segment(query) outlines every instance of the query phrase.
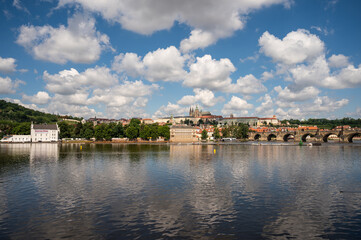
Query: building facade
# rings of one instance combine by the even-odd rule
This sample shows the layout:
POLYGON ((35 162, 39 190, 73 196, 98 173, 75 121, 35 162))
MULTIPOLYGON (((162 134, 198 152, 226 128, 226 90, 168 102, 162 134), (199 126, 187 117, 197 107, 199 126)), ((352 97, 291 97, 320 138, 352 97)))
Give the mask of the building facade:
POLYGON ((174 125, 170 127, 170 142, 194 142, 198 141, 197 132, 197 128, 189 126, 180 126, 174 125))
POLYGON ((34 142, 55 142, 59 140, 59 129, 57 124, 31 124, 31 141, 34 142))
POLYGON ((20 143, 31 142, 31 135, 9 135, 11 136, 6 136, 1 139, 1 142, 8 143, 20 143))

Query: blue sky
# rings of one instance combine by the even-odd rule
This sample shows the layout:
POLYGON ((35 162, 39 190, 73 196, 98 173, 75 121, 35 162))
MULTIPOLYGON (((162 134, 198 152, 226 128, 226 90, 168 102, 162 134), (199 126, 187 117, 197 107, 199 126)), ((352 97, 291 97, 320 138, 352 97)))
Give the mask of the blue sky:
POLYGON ((0 98, 35 109, 52 113, 67 114, 87 118, 95 116, 113 118, 148 117, 155 118, 165 116, 187 114, 189 107, 198 105, 202 109, 218 115, 252 116, 267 117, 274 115, 281 119, 290 119, 361 117, 360 95, 361 77, 361 54, 360 50, 361 36, 361 2, 357 0, 342 1, 332 0, 228 0, 221 3, 217 0, 111 0, 107 1, 93 0, 40 0, 36 1, 12 0, 0 0, 1 5, 0 20, 1 33, 0 58, 0 98))

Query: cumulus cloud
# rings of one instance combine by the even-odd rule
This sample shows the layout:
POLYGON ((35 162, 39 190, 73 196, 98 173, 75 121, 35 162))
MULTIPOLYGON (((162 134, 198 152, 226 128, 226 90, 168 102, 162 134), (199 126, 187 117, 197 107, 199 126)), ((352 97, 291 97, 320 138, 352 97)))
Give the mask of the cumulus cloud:
POLYGON ((182 52, 187 52, 200 48, 204 48, 215 43, 217 40, 217 36, 210 32, 205 31, 198 29, 194 29, 196 30, 191 31, 190 37, 187 39, 182 40, 180 44, 180 48, 182 52))
POLYGON ((5 73, 10 73, 15 72, 16 68, 15 59, 13 58, 4 58, 0 57, 0 72, 5 73))
POLYGON ((119 73, 123 72, 130 76, 134 77, 143 76, 148 80, 152 82, 161 81, 179 81, 185 78, 186 72, 183 68, 187 57, 182 55, 175 46, 171 46, 165 49, 157 49, 156 51, 150 52, 145 55, 143 59, 136 54, 132 53, 121 54, 115 57, 114 61, 111 68, 119 73))
POLYGON ((9 77, 4 77, 6 78, 0 77, 0 94, 11 94, 16 92, 16 88, 18 88, 19 84, 26 84, 23 81, 19 80, 13 80, 9 77))
POLYGON ((24 94, 22 98, 23 100, 23 101, 42 105, 48 103, 51 98, 48 93, 43 91, 39 91, 38 93, 32 96, 29 96, 24 94))
POLYGON ((191 64, 189 68, 190 70, 185 79, 183 84, 188 87, 200 88, 204 88, 212 90, 221 91, 227 89, 230 85, 232 81, 229 75, 236 70, 236 69, 232 63, 228 58, 223 58, 219 60, 212 59, 210 55, 206 55, 202 57, 197 57, 197 61, 191 64))
POLYGON ((330 68, 331 67, 337 68, 344 67, 348 66, 350 64, 349 61, 348 57, 345 56, 341 54, 337 55, 332 55, 328 60, 330 68))
POLYGON ((297 31, 293 31, 289 33, 282 39, 278 38, 266 31, 259 39, 260 51, 267 56, 272 58, 276 62, 289 65, 294 64, 300 63, 311 60, 318 57, 324 53, 324 44, 316 35, 312 34, 308 31, 303 29, 298 29, 297 31))
MULTIPOLYGON (((144 109, 148 101, 147 97, 160 88, 157 84, 145 84, 140 80, 135 81, 119 80, 117 75, 113 74, 108 67, 97 67, 87 69, 83 72, 79 72, 73 68, 69 70, 63 70, 55 74, 49 74, 46 70, 43 74, 43 78, 46 83, 46 89, 55 94, 50 101, 49 106, 56 102, 61 108, 60 114, 66 114, 74 112, 77 116, 88 109, 91 111, 84 116, 93 116, 96 112, 92 106, 104 107, 106 111, 107 116, 131 116, 141 116, 140 112, 144 113, 144 109), (113 112, 120 109, 125 111, 113 112), (131 115, 133 111, 136 115, 131 115)), ((104 113, 97 113, 99 117, 104 113)))
POLYGON ((262 101, 262 102, 260 106, 259 106, 255 109, 255 113, 262 116, 272 116, 274 113, 274 108, 273 110, 274 104, 274 103, 270 95, 269 94, 265 94, 265 96, 259 99, 262 101))
POLYGON ((299 101, 306 101, 315 98, 320 92, 317 88, 310 86, 303 89, 299 91, 292 91, 290 88, 286 87, 283 90, 281 86, 277 86, 273 89, 278 93, 278 98, 284 101, 292 101, 290 102, 299 101))
POLYGON ((288 109, 289 110, 285 110, 281 108, 276 109, 276 114, 280 116, 280 118, 288 118, 286 119, 295 118, 308 118, 311 116, 324 116, 324 113, 325 114, 329 115, 330 113, 335 111, 347 105, 349 101, 348 99, 335 100, 330 98, 327 96, 320 96, 322 97, 317 97, 312 101, 311 102, 302 104, 302 106, 299 105, 288 109))
POLYGON ((301 87, 308 86, 319 86, 327 88, 336 89, 352 88, 361 85, 361 64, 357 68, 352 65, 348 65, 347 67, 339 69, 338 71, 331 71, 327 62, 325 56, 321 56, 313 61, 307 64, 301 64, 296 66, 289 69, 295 84, 301 87))
POLYGON ((109 37, 95 30, 95 19, 84 15, 77 14, 68 19, 68 26, 61 25, 57 28, 48 25, 44 26, 28 26, 24 25, 20 27, 20 33, 16 41, 20 45, 24 47, 37 59, 63 64, 69 61, 77 63, 91 63, 99 59, 101 52, 104 48, 110 48, 109 37))
POLYGON ((168 105, 164 106, 164 105, 162 106, 154 113, 153 118, 155 118, 168 117, 172 115, 175 116, 183 116, 187 113, 188 109, 187 107, 181 107, 181 106, 177 104, 173 104, 169 102, 168 101, 168 105))
POLYGON ((267 88, 263 85, 261 81, 251 74, 250 74, 243 77, 240 77, 237 81, 235 85, 229 87, 229 91, 236 93, 240 93, 246 95, 262 93, 267 91, 267 88))
POLYGON ((326 60, 326 50, 323 42, 315 35, 309 33, 309 31, 300 28, 296 31, 290 32, 282 40, 276 37, 267 32, 264 33, 259 40, 259 44, 261 47, 261 52, 270 57, 277 63, 277 74, 284 75, 285 80, 293 82, 293 87, 298 91, 309 86, 315 86, 333 89, 340 89, 356 87, 361 85, 361 65, 357 67, 350 64, 348 57, 341 54, 332 56, 326 60))
POLYGON ((58 8, 68 4, 79 4, 86 10, 98 13, 109 21, 120 23, 123 28, 135 32, 148 35, 160 30, 169 29, 172 27, 175 21, 186 24, 193 29, 189 38, 182 41, 181 46, 181 51, 189 51, 198 48, 203 48, 214 43, 219 39, 231 36, 234 32, 243 28, 245 24, 245 17, 251 12, 266 7, 277 4, 283 4, 289 8, 291 0, 260 0, 254 1, 232 0, 228 0, 220 2, 216 0, 202 1, 198 1, 186 0, 182 1, 154 0, 145 1, 141 0, 123 1, 119 0, 106 1, 86 0, 59 0, 58 8))
POLYGON ((219 102, 224 101, 224 98, 222 97, 215 97, 214 93, 211 91, 207 89, 201 89, 197 88, 193 90, 195 94, 196 95, 187 95, 183 97, 176 103, 183 105, 190 106, 188 105, 193 105, 197 103, 201 103, 203 105, 207 107, 211 107, 215 105, 219 102))
POLYGON ((89 68, 80 74, 76 69, 72 68, 69 70, 65 70, 61 71, 57 74, 50 75, 46 70, 43 74, 43 78, 47 84, 46 83, 46 88, 51 92, 60 94, 65 95, 74 94, 78 90, 83 88, 90 87, 94 86, 103 88, 110 87, 117 84, 118 82, 117 76, 111 73, 109 68, 104 67, 100 67, 96 66, 95 68, 89 68))
POLYGON ((46 108, 46 112, 51 112, 56 114, 67 115, 72 115, 72 116, 88 118, 96 116, 102 116, 102 113, 97 112, 96 110, 87 106, 84 106, 69 104, 57 101, 52 101, 46 108))
POLYGON ((166 49, 159 49, 153 52, 147 53, 143 60, 144 65, 146 70, 146 79, 153 82, 158 81, 178 81, 183 79, 186 73, 183 68, 186 58, 180 54, 177 48, 171 46, 166 49))
POLYGON ((253 105, 248 103, 247 101, 238 97, 234 96, 232 96, 231 100, 223 106, 222 113, 226 115, 231 114, 240 115, 244 115, 248 114, 248 109, 252 109, 253 107, 253 105))
POLYGON ((144 64, 141 59, 141 57, 134 53, 127 53, 125 54, 120 54, 114 58, 114 60, 112 64, 112 69, 117 72, 120 73, 124 72, 128 75, 132 77, 136 77, 144 75, 144 64))
MULTIPOLYGON (((89 100, 89 104, 95 104, 102 103, 110 107, 117 107, 124 106, 128 105, 134 101, 136 97, 142 97, 150 95, 154 90, 158 89, 158 85, 155 84, 151 85, 146 85, 141 81, 129 82, 131 81, 124 81, 123 83, 114 87, 106 89, 96 89, 93 91, 93 95, 89 100)), ((139 99, 137 105, 138 107, 140 104, 139 99)))

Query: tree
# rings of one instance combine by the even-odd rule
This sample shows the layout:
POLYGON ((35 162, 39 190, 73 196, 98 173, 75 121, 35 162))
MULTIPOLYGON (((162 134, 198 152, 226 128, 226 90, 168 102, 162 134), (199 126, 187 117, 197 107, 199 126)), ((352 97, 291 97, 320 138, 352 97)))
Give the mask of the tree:
POLYGON ((222 130, 222 134, 223 138, 228 138, 230 136, 230 132, 228 127, 223 127, 222 130))
POLYGON ((86 139, 90 139, 90 138, 94 137, 94 127, 93 123, 89 122, 88 122, 84 124, 81 132, 81 137, 86 139))
POLYGON ((169 126, 165 125, 163 126, 158 126, 158 130, 159 136, 164 137, 167 141, 170 137, 170 130, 169 126))
POLYGON ((20 135, 30 135, 30 133, 31 123, 29 122, 25 122, 23 123, 17 124, 17 126, 13 128, 12 132, 15 134, 20 135))
POLYGON ((146 125, 142 124, 140 128, 139 137, 143 139, 144 140, 148 140, 151 136, 151 127, 150 129, 149 125, 146 125))
POLYGON ((213 136, 216 140, 220 139, 221 136, 220 135, 219 129, 216 127, 215 126, 213 136))
POLYGON ((208 133, 206 129, 203 129, 202 133, 201 134, 201 139, 203 140, 207 140, 208 136, 208 133))
POLYGON ((124 128, 122 124, 123 123, 118 123, 114 128, 114 135, 116 136, 113 136, 119 138, 124 137, 124 128))
POLYGON ((95 127, 94 136, 96 139, 97 140, 104 140, 105 136, 105 132, 106 124, 103 123, 103 124, 96 125, 95 127))
POLYGON ((129 126, 126 130, 126 136, 131 140, 133 140, 137 138, 138 136, 138 129, 134 126, 129 126))

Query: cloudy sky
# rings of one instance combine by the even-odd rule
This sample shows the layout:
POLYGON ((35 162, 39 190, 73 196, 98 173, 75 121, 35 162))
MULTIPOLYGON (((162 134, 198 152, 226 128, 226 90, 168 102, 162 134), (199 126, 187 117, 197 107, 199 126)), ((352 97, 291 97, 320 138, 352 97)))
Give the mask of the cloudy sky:
POLYGON ((190 106, 197 106, 218 115, 252 116, 267 117, 274 115, 282 119, 361 117, 361 0, 338 1, 332 0, 112 0, 0 0, 1 7, 0 18, 0 98, 32 108, 52 113, 69 114, 86 118, 95 116, 113 118, 177 116, 187 114, 190 106))

